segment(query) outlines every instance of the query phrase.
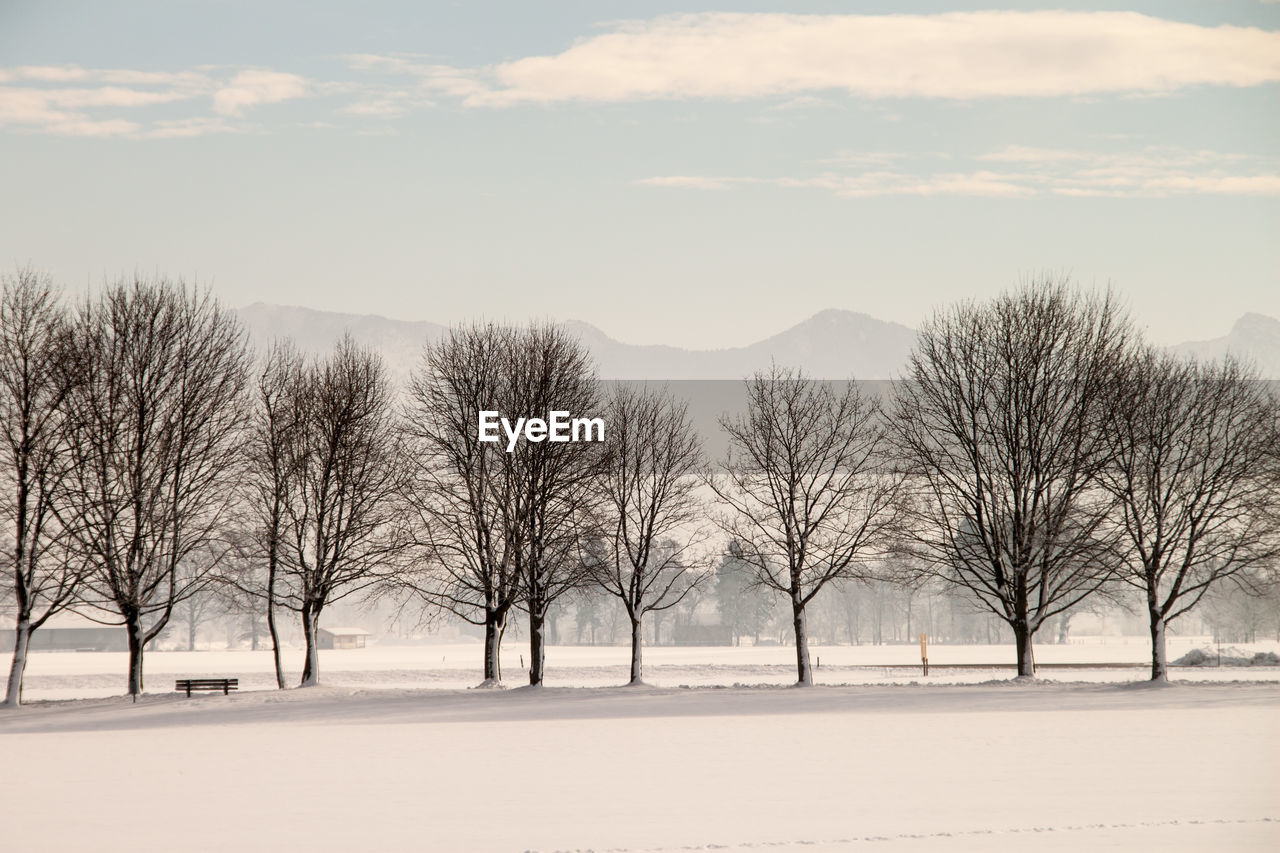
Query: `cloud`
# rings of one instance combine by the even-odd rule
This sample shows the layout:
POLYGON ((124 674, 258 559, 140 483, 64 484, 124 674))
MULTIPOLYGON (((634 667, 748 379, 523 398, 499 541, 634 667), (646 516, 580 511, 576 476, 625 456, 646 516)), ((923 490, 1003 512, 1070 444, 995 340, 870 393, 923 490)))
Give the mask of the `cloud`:
POLYGON ((341 108, 343 113, 356 116, 368 116, 390 118, 398 117, 407 114, 410 106, 405 98, 391 97, 377 97, 370 100, 358 101, 341 108))
POLYGON ((136 132, 139 127, 138 123, 123 119, 95 119, 82 112, 59 108, 57 101, 40 91, 14 87, 0 87, 0 125, 16 125, 56 135, 75 136, 115 136, 126 135, 136 132))
POLYGON ((933 196, 938 195, 975 195, 1009 197, 1032 195, 1034 191, 1010 182, 1002 176, 990 172, 952 173, 917 175, 888 171, 876 171, 850 175, 829 173, 807 178, 782 177, 774 178, 693 176, 688 175, 651 177, 636 181, 638 185, 706 190, 724 190, 735 186, 760 185, 786 189, 816 189, 829 191, 839 196, 850 198, 895 195, 933 196))
POLYGON ((290 73, 266 70, 245 70, 235 75, 228 84, 218 89, 213 96, 213 108, 219 115, 240 116, 245 109, 263 104, 272 104, 303 97, 308 94, 308 81, 303 77, 290 73))
POLYGON ((585 38, 559 54, 523 58, 484 69, 488 87, 462 96, 468 105, 502 106, 530 102, 596 101, 609 102, 688 98, 743 99, 837 91, 868 98, 911 97, 954 99, 1073 96, 1102 93, 1163 93, 1194 85, 1252 86, 1280 80, 1280 33, 1239 26, 1208 27, 1125 12, 1021 12, 987 11, 920 15, 821 15, 717 13, 667 16, 618 24, 609 32, 585 38))
POLYGON ((103 116, 96 113, 103 110, 136 110, 191 100, 209 92, 214 86, 208 74, 196 71, 172 72, 153 72, 124 69, 88 69, 75 65, 58 66, 22 66, 0 71, 0 81, 11 84, 0 88, 0 125, 16 126, 25 130, 67 136, 148 136, 143 122, 117 115, 103 116))
POLYGON ((976 159, 989 161, 1023 163, 1056 163, 1068 161, 1087 159, 1087 155, 1080 152, 1057 149, 1050 149, 1026 146, 1009 145, 999 151, 981 155, 976 159))
POLYGON ((638 181, 637 184, 664 187, 689 188, 708 190, 721 190, 729 188, 732 184, 751 183, 759 182, 755 179, 731 178, 718 178, 702 176, 691 176, 675 175, 646 178, 638 181))
POLYGON ((981 168, 940 172, 928 167, 941 158, 927 154, 914 173, 895 161, 893 169, 882 167, 890 158, 875 152, 864 155, 848 152, 818 162, 822 164, 840 163, 850 167, 848 171, 828 171, 809 177, 654 176, 635 181, 638 185, 671 188, 718 190, 747 185, 764 185, 782 189, 816 189, 851 198, 883 196, 933 196, 950 195, 1002 198, 1024 198, 1047 194, 1078 197, 1155 198, 1183 195, 1235 195, 1280 196, 1280 163, 1248 155, 1166 147, 1153 147, 1133 152, 1108 153, 1011 146, 973 158, 976 163, 993 162, 1011 165, 1010 171, 981 168))
POLYGON ((22 66, 0 70, 0 123, 27 131, 74 136, 128 136, 138 138, 175 138, 238 130, 227 121, 240 116, 248 109, 261 104, 271 104, 314 93, 332 94, 348 90, 351 84, 315 84, 298 75, 262 69, 221 69, 209 67, 180 71, 149 71, 129 69, 88 69, 75 65, 55 66, 22 66), (203 112, 212 109, 216 115, 159 116, 149 113, 139 116, 138 112, 171 104, 196 104, 203 112), (127 117, 118 113, 131 110, 127 117))
POLYGON ((890 195, 911 195, 922 196, 955 195, 1015 198, 1033 195, 1035 190, 1015 182, 1008 176, 986 171, 976 171, 968 173, 947 173, 917 176, 889 172, 871 173, 842 179, 834 188, 837 195, 854 198, 890 195))
POLYGON ((61 83, 76 82, 89 79, 91 72, 78 66, 71 65, 67 66, 25 66, 19 67, 10 72, 14 78, 40 82, 56 82, 61 83))
MULTIPOLYGON (((408 54, 378 55, 365 54, 351 54, 343 58, 351 70, 387 76, 411 77, 417 92, 415 96, 401 91, 396 93, 405 104, 415 106, 435 103, 430 99, 436 96, 464 99, 482 96, 489 91, 482 79, 484 71, 463 69, 431 62, 420 56, 408 54)), ((385 115, 376 105, 387 100, 389 92, 381 88, 365 86, 369 99, 358 103, 372 105, 366 114, 385 115)), ((357 105, 357 109, 348 108, 347 112, 361 112, 357 105)))
POLYGON ((116 107, 137 107, 183 100, 193 97, 194 93, 177 90, 159 91, 150 91, 112 86, 95 88, 53 89, 39 90, 50 103, 69 108, 116 107))
POLYGON ((137 131, 139 124, 123 119, 95 119, 82 112, 60 108, 58 100, 41 91, 14 87, 0 87, 0 125, 18 125, 56 135, 77 136, 111 136, 126 135, 137 131))
POLYGON ((148 129, 139 135, 145 138, 154 139, 189 138, 214 133, 223 133, 236 132, 237 128, 221 117, 194 117, 174 120, 158 120, 148 129))
POLYGON ((866 152, 845 149, 837 152, 829 157, 823 158, 817 162, 827 165, 844 166, 884 166, 908 157, 906 153, 881 151, 866 152))

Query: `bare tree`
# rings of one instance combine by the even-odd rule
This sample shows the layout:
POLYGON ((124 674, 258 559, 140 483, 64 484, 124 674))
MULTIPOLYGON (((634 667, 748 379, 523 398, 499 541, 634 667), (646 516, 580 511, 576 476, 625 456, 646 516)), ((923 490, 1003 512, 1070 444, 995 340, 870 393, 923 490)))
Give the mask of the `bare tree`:
POLYGON ((730 448, 718 474, 707 482, 730 512, 718 521, 724 531, 740 548, 741 558, 750 564, 760 584, 785 596, 791 606, 799 685, 812 684, 805 606, 827 585, 870 576, 872 563, 886 545, 895 520, 900 476, 890 468, 886 455, 885 425, 878 400, 862 393, 853 381, 842 390, 777 365, 747 381, 748 409, 743 416, 721 418, 721 426, 728 434, 730 448))
POLYGON ((480 412, 499 412, 510 418, 548 418, 553 410, 587 416, 597 405, 595 377, 586 350, 560 327, 552 325, 511 328, 488 324, 455 329, 439 342, 425 346, 422 367, 413 377, 405 428, 414 451, 413 503, 418 516, 415 537, 431 565, 408 582, 425 600, 485 629, 484 686, 500 686, 499 646, 512 609, 521 605, 529 615, 531 652, 530 683, 542 683, 545 621, 553 602, 583 583, 588 573, 583 546, 594 530, 593 504, 599 493, 591 487, 601 456, 598 447, 543 439, 481 441, 480 412))
POLYGON ((1112 579, 1119 561, 1104 529, 1113 502, 1098 486, 1098 475, 1110 459, 1103 428, 1132 332, 1112 295, 1083 295, 1065 282, 1032 284, 983 304, 964 303, 936 314, 921 330, 905 382, 899 385, 894 423, 898 452, 911 474, 911 497, 905 534, 926 571, 964 589, 1011 627, 1015 636, 1019 677, 1033 676, 1032 637, 1045 620, 1071 607, 1112 579))
POLYGON ((1254 370, 1231 357, 1214 364, 1183 360, 1148 347, 1135 354, 1123 375, 1122 395, 1105 430, 1113 462, 1103 470, 1102 482, 1119 504, 1119 523, 1130 560, 1121 577, 1144 595, 1152 642, 1152 681, 1167 681, 1166 625, 1195 606, 1211 588, 1230 578, 1245 583, 1255 569, 1264 568, 1280 555, 1276 517, 1276 403, 1254 370))
POLYGON ((261 597, 271 643, 277 686, 282 690, 285 686, 276 613, 288 500, 292 497, 301 460, 303 426, 305 361, 289 340, 275 342, 269 351, 256 383, 256 403, 247 444, 249 504, 253 507, 254 551, 260 553, 266 568, 265 576, 250 592, 261 597))
POLYGON ((64 547, 58 513, 65 500, 65 483, 68 454, 64 436, 62 406, 73 376, 66 368, 66 316, 57 290, 49 278, 29 269, 19 269, 16 275, 3 277, 0 299, 0 426, 4 437, 3 493, 0 497, 0 511, 13 548, 10 552, 16 622, 15 642, 5 702, 9 707, 20 704, 23 678, 31 634, 52 616, 72 604, 81 574, 79 561, 64 547))
POLYGON ((318 684, 318 620, 325 606, 385 582, 388 575, 394 573, 402 546, 401 503, 403 465, 398 445, 392 388, 380 355, 356 345, 349 336, 340 341, 328 357, 307 367, 300 378, 294 440, 299 444, 287 473, 291 486, 284 508, 281 565, 292 586, 284 603, 301 614, 306 650, 301 686, 318 684))
MULTIPOLYGON (((514 515, 522 591, 520 602, 528 614, 530 635, 530 685, 542 685, 545 671, 545 623, 548 610, 558 599, 589 581, 592 565, 585 544, 594 538, 599 524, 599 482, 604 456, 602 444, 582 441, 523 441, 514 449, 515 485, 514 515)), ((565 412, 582 417, 594 415, 600 404, 594 367, 589 353, 579 341, 560 326, 535 324, 520 333, 508 358, 511 372, 509 411, 550 421, 552 412, 565 412)))
POLYGON ((169 281, 135 278, 106 286, 98 298, 81 303, 72 324, 72 345, 78 377, 67 398, 67 424, 72 452, 69 497, 75 522, 68 524, 69 538, 89 567, 84 596, 91 604, 113 613, 127 628, 129 651, 128 691, 135 696, 143 690, 143 650, 165 628, 176 604, 200 589, 208 578, 198 572, 180 576, 178 568, 194 551, 215 544, 236 499, 237 449, 245 423, 248 356, 244 333, 233 315, 206 294, 169 281))
POLYGON ((621 601, 631 624, 631 685, 642 684, 643 619, 647 612, 667 610, 677 605, 707 577, 696 549, 706 540, 699 523, 703 508, 697 494, 703 461, 701 441, 684 404, 676 402, 669 393, 618 385, 607 406, 605 419, 609 429, 608 454, 603 473, 605 558, 599 566, 598 582, 621 601))
POLYGON ((426 556, 427 568, 404 581, 428 602, 484 629, 483 685, 501 685, 500 646, 507 619, 521 594, 518 531, 514 508, 517 483, 514 457, 498 444, 479 441, 479 412, 496 410, 508 396, 510 377, 507 360, 516 331, 491 324, 456 328, 438 342, 425 345, 421 367, 413 374, 404 426, 411 451, 406 458, 412 473, 410 500, 417 517, 413 538, 426 556))

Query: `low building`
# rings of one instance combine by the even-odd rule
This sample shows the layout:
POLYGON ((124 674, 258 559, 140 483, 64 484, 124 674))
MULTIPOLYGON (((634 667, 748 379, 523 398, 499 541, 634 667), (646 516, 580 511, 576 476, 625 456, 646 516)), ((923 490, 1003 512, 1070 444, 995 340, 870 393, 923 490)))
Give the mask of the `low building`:
MULTIPOLYGON (((62 612, 53 616, 31 635, 28 651, 85 651, 104 652, 127 651, 129 642, 123 625, 103 625, 71 612, 62 612)), ((14 624, 12 614, 6 614, 4 621, 0 626, 0 652, 12 652, 14 643, 14 624)))
POLYGON ((353 649, 366 647, 366 638, 371 636, 370 632, 353 627, 318 628, 318 648, 323 650, 336 649, 353 649))

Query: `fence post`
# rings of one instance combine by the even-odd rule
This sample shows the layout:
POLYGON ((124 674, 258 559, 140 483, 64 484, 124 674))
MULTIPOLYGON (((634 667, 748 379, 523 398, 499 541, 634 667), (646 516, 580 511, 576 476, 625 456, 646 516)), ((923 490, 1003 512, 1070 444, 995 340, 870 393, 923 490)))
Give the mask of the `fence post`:
POLYGON ((923 673, 924 676, 928 676, 929 672, 929 668, 927 654, 927 635, 921 632, 920 637, 921 654, 923 673))

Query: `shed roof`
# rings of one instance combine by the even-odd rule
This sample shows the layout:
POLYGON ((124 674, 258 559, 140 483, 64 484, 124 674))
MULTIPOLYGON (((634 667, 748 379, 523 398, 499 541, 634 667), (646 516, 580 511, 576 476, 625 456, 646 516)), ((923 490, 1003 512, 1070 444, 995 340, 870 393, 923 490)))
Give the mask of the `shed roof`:
POLYGON ((321 627, 319 630, 334 636, 371 636, 371 632, 357 627, 321 627))

